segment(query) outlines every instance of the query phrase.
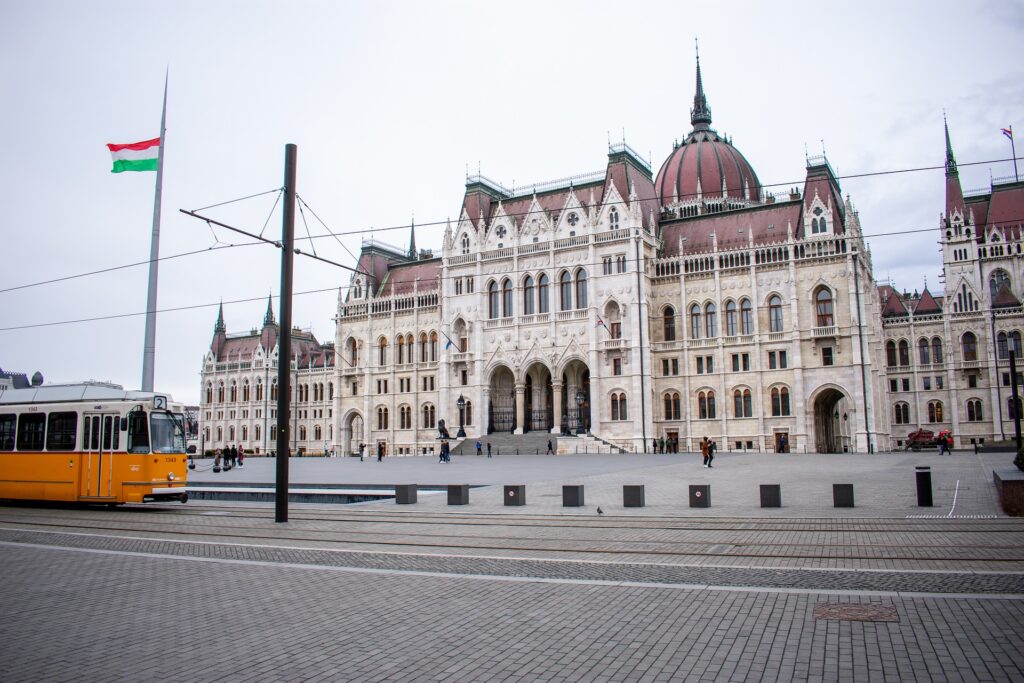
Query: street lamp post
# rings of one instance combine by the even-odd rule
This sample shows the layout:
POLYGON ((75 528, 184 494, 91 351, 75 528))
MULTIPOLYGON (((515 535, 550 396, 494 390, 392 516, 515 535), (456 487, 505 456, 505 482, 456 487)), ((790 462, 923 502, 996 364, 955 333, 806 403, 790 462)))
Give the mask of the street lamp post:
POLYGON ((464 411, 466 404, 464 397, 460 394, 460 395, 456 402, 459 414, 459 429, 457 433, 457 438, 466 438, 466 433, 464 429, 464 411))
POLYGON ((578 388, 575 397, 577 408, 577 435, 585 433, 585 430, 582 418, 582 406, 585 400, 585 396, 582 390, 578 388))

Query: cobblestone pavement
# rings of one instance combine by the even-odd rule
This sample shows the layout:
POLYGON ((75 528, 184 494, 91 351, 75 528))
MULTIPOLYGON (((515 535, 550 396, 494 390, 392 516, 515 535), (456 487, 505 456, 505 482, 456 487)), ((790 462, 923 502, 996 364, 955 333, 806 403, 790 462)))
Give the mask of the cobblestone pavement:
MULTIPOLYGON (((711 472, 675 456, 552 458, 461 459, 446 467, 418 457, 373 463, 339 460, 293 460, 293 480, 314 483, 444 483, 456 472, 475 485, 468 507, 448 508, 444 494, 421 494, 418 505, 398 506, 393 502, 341 506, 291 505, 289 523, 274 524, 272 505, 230 503, 130 506, 118 509, 18 505, 0 508, 0 681, 184 679, 202 681, 322 680, 327 681, 731 681, 1022 680, 1024 674, 1024 521, 1001 516, 994 507, 990 469, 1004 464, 999 458, 959 453, 949 459, 926 455, 832 456, 723 456, 711 472), (913 493, 913 466, 924 463, 934 467, 937 508, 926 517, 904 497, 913 493), (746 500, 756 483, 782 483, 785 509, 764 512, 746 500), (714 508, 688 509, 682 482, 711 481, 714 508), (832 509, 830 482, 857 484, 857 509, 832 509), (646 483, 648 508, 621 508, 622 483, 646 483), (504 508, 500 483, 528 483, 526 508, 504 508), (562 483, 585 483, 588 508, 561 508, 562 483)), ((227 473, 238 481, 269 481, 272 460, 227 473)))

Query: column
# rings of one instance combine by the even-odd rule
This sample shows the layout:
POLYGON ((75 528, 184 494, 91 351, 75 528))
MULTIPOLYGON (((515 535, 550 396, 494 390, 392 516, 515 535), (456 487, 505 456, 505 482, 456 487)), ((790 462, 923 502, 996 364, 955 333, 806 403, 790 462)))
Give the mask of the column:
POLYGON ((554 424, 551 433, 556 434, 561 434, 562 397, 562 383, 558 381, 552 381, 553 417, 554 424))
POLYGON ((516 426, 513 434, 523 434, 525 421, 525 384, 519 383, 515 383, 515 398, 516 426))

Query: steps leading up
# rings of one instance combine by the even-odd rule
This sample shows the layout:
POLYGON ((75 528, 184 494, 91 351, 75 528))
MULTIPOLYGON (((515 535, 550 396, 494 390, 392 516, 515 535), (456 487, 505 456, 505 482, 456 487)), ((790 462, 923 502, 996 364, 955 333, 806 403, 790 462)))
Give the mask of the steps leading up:
MULTIPOLYGON (((486 457, 488 443, 491 444, 492 454, 496 456, 519 455, 545 455, 547 451, 547 445, 549 440, 557 452, 559 437, 548 433, 538 432, 516 435, 505 432, 486 435, 479 439, 482 446, 482 454, 486 457)), ((457 446, 452 447, 452 455, 476 455, 475 445, 478 440, 470 436, 457 446)))

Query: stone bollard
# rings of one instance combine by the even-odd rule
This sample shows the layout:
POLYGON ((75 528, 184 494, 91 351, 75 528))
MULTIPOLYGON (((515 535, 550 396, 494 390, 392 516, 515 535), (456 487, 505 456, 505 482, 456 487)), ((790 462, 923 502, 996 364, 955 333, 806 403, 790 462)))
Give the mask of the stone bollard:
POLYGON ((919 466, 915 468, 918 507, 929 507, 933 506, 933 494, 930 467, 924 466, 919 466))
POLYGON ((469 505, 469 485, 463 484, 461 485, 448 485, 447 490, 448 505, 469 505))
POLYGON ((413 504, 417 503, 417 484, 400 484, 395 486, 396 498, 396 504, 413 504))
POLYGON ((525 485, 506 485, 504 488, 504 506, 525 506, 525 485))
POLYGON ((772 484, 768 485, 760 485, 760 500, 762 508, 777 508, 781 507, 781 486, 777 484, 772 484))
POLYGON ((563 507, 584 507, 584 485, 563 485, 563 507))
POLYGON ((689 506, 692 508, 705 508, 710 507, 710 485, 689 485, 689 506))
POLYGON ((623 485, 623 503, 624 507, 645 507, 645 489, 644 485, 623 485))
POLYGON ((833 484, 833 491, 834 507, 855 507, 854 502, 854 489, 853 484, 833 484))

